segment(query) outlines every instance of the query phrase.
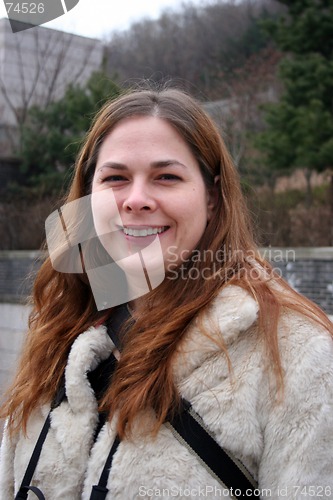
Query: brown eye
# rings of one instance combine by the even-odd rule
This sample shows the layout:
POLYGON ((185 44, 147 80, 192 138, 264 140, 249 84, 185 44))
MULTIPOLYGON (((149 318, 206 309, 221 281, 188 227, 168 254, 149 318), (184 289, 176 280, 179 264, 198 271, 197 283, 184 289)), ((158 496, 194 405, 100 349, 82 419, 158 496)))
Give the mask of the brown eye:
POLYGON ((182 179, 178 176, 174 174, 164 174, 158 177, 160 178, 158 179, 163 180, 169 180, 171 181, 176 180, 180 180, 182 179))
POLYGON ((102 179, 101 182, 114 182, 125 181, 127 180, 124 176, 120 175, 111 175, 113 176, 109 176, 102 179))

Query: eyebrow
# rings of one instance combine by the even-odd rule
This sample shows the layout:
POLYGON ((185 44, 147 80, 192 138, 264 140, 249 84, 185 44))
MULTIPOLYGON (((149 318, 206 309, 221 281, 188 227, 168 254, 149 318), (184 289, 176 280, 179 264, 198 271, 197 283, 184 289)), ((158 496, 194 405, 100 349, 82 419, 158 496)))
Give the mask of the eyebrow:
MULTIPOLYGON (((162 168, 164 168, 172 166, 179 166, 186 169, 188 168, 187 166, 177 160, 173 159, 170 159, 166 160, 158 160, 150 163, 150 166, 155 169, 162 168)), ((100 170, 103 168, 109 168, 117 170, 121 170, 124 171, 129 169, 127 165, 121 163, 115 162, 106 162, 100 166, 99 169, 100 170)))

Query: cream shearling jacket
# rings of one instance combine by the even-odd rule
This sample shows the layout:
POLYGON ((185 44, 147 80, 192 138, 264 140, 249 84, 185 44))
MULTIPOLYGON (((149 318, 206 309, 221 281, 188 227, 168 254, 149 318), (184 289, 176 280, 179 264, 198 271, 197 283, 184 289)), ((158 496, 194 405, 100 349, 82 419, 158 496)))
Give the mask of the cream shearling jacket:
MULTIPOLYGON (((203 325, 211 332, 212 340, 202 334, 196 321, 191 325, 177 355, 174 372, 180 393, 189 401, 221 446, 230 451, 246 465, 258 482, 257 497, 276 499, 333 498, 333 341, 326 332, 303 316, 289 312, 282 316, 279 327, 279 339, 285 379, 284 397, 280 402, 276 400, 274 378, 264 360, 264 348, 257 332, 257 304, 247 292, 235 286, 227 286, 207 309, 203 325), (221 335, 228 349, 232 367, 231 373, 224 354, 213 340, 221 335)), ((114 346, 104 326, 92 328, 78 336, 71 349, 66 370, 66 400, 52 412, 51 424, 32 483, 43 491, 46 500, 89 500, 92 486, 98 483, 100 474, 115 437, 115 421, 105 424, 93 445, 93 437, 98 418, 96 401, 86 374, 109 356, 114 346)), ((177 440, 168 426, 163 425, 155 439, 143 434, 139 422, 134 427, 133 440, 121 442, 114 457, 108 481, 108 500, 122 500, 170 498, 186 499, 209 498, 232 498, 231 493, 224 489, 189 450, 177 440)), ((1 451, 0 474, 0 500, 12 500, 19 487, 49 408, 44 406, 35 411, 28 424, 28 433, 26 437, 20 434, 11 440, 5 431, 1 451)), ((28 499, 36 498, 33 493, 29 493, 28 499)))

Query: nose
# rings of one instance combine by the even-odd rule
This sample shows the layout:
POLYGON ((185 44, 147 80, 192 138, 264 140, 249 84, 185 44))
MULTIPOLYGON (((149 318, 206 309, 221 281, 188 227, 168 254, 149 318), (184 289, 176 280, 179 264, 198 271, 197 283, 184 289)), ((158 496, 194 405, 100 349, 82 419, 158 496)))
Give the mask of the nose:
POLYGON ((127 212, 135 213, 139 213, 143 211, 154 211, 157 205, 156 201, 153 197, 151 191, 147 185, 143 182, 138 181, 132 183, 129 187, 127 195, 123 203, 123 209, 127 212))

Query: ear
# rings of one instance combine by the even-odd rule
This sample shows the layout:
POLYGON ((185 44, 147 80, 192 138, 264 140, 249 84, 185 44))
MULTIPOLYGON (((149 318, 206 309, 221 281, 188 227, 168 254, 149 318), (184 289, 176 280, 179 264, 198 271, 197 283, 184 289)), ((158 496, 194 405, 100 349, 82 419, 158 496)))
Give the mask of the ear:
POLYGON ((215 209, 216 208, 219 196, 220 190, 219 181, 220 183, 220 176, 216 176, 214 179, 214 185, 208 190, 207 197, 208 204, 207 205, 207 214, 208 214, 207 218, 208 222, 210 220, 215 209))

